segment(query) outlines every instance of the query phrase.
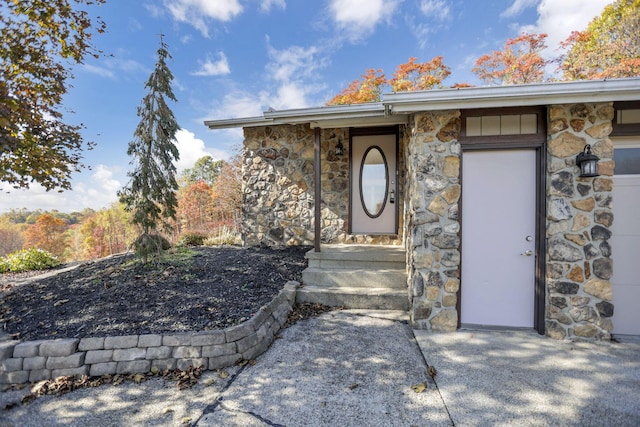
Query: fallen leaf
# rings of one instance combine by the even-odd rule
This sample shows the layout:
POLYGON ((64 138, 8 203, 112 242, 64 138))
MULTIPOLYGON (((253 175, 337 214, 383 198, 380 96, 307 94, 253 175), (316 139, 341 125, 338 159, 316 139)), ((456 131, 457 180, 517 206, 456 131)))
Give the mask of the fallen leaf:
POLYGON ((208 387, 214 384, 215 384, 215 379, 211 378, 208 379, 203 381, 203 385, 206 387, 208 387))
POLYGON ((219 370, 218 372, 218 376, 222 379, 225 379, 229 377, 229 373, 227 371, 223 370, 219 370))
POLYGON ((349 387, 350 390, 353 390, 357 388, 358 386, 359 388, 359 384, 355 383, 352 383, 349 387))
POLYGON ((145 376, 144 374, 138 373, 133 376, 133 381, 137 384, 139 384, 144 380, 145 376))
POLYGON ((70 301, 68 300, 70 299, 62 299, 64 300, 59 300, 54 303, 54 307, 56 307, 64 304, 70 301))
POLYGON ((54 295, 50 293, 45 296, 41 298, 45 300, 50 300, 54 298, 55 297, 54 295))
POLYGON ((429 376, 433 378, 437 375, 437 371, 435 367, 431 366, 429 366, 427 372, 429 376))
POLYGON ((427 384, 423 382, 423 383, 416 384, 411 386, 411 389, 416 393, 420 393, 424 392, 427 388, 427 384))
POLYGON ((183 424, 189 424, 191 422, 192 418, 190 417, 186 417, 181 420, 182 425, 183 424))

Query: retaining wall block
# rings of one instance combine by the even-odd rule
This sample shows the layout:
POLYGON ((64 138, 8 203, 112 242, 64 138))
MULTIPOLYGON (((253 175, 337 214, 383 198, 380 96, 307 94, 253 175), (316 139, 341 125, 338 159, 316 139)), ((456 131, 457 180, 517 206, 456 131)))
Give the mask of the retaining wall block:
POLYGON ((113 354, 114 350, 90 350, 86 352, 85 361, 86 364, 93 364, 109 362, 113 361, 113 354))
POLYGON ((258 311, 251 319, 247 321, 249 325, 254 331, 261 327, 264 322, 269 318, 271 317, 269 313, 265 310, 263 305, 258 311))
POLYGON ((146 358, 146 348, 128 348, 126 349, 115 349, 113 352, 113 360, 118 362, 123 361, 129 361, 142 360, 146 358))
POLYGON ((289 312, 291 311, 291 307, 285 305, 281 305, 274 311, 273 316, 278 322, 282 328, 284 326, 288 319, 289 312))
POLYGON ((79 368, 84 364, 85 352, 80 352, 70 355, 66 356, 54 357, 48 357, 46 363, 46 368, 54 370, 59 369, 59 370, 79 368))
POLYGON ((104 346, 105 338, 103 337, 90 337, 86 338, 81 338, 78 346, 78 350, 82 351, 95 350, 101 350, 105 348, 104 346))
POLYGON ((189 369, 190 366, 193 366, 195 368, 202 367, 205 371, 208 367, 208 358, 186 358, 182 359, 177 359, 176 368, 185 371, 189 369))
POLYGON ((14 349, 16 345, 20 343, 20 341, 14 340, 10 341, 0 341, 0 360, 8 359, 13 357, 14 349))
POLYGON ((151 361, 147 360, 133 360, 131 361, 121 361, 117 362, 116 373, 118 374, 141 373, 146 373, 150 371, 151 367, 151 361))
POLYGON ((21 357, 25 358, 30 357, 34 357, 39 355, 39 347, 43 340, 39 340, 37 341, 32 341, 22 342, 16 345, 13 352, 13 358, 21 357))
POLYGON ((44 341, 40 344, 39 349, 39 355, 47 357, 58 357, 69 356, 75 353, 78 347, 79 339, 59 339, 55 340, 50 340, 44 341))
POLYGON ((178 335, 167 335, 163 336, 162 345, 175 347, 180 346, 187 346, 191 345, 192 334, 180 334, 178 335))
POLYGON ((242 353, 242 359, 248 360, 254 359, 266 351, 269 347, 272 341, 272 339, 265 338, 259 341, 256 345, 248 349, 242 353))
POLYGON ((168 359, 158 359, 152 360, 152 368, 155 368, 161 371, 168 370, 172 370, 176 369, 176 363, 177 365, 176 359, 170 358, 168 359))
POLYGON ((23 368, 23 358, 9 358, 0 362, 0 371, 8 372, 21 371, 23 368))
POLYGON ((202 356, 205 357, 215 358, 215 357, 234 354, 237 352, 236 349, 237 348, 236 343, 229 343, 221 345, 203 346, 202 351, 202 356))
POLYGON ((191 346, 206 346, 220 344, 224 344, 226 340, 224 331, 210 331, 206 332, 195 333, 191 338, 191 346))
POLYGON ((117 362, 106 362, 102 363, 91 364, 89 376, 94 376, 111 375, 116 374, 117 362))
POLYGON ((23 370, 38 370, 46 368, 46 363, 47 357, 35 356, 37 357, 30 357, 24 358, 23 363, 23 370))
POLYGON ((17 371, 13 372, 4 372, 0 373, 0 384, 18 384, 25 383, 29 381, 29 371, 17 371))
POLYGON ((76 376, 80 377, 84 375, 88 375, 89 370, 88 366, 84 365, 76 368, 56 369, 52 370, 51 374, 52 378, 55 378, 63 376, 76 376))
POLYGON ((226 340, 227 343, 238 341, 253 333, 254 333, 254 329, 246 322, 239 325, 234 326, 225 330, 226 340))
POLYGON ((250 348, 254 346, 259 343, 259 338, 258 334, 254 332, 250 335, 242 339, 237 342, 237 346, 238 352, 242 354, 243 353, 250 348))
POLYGON ((37 382, 51 379, 51 370, 45 369, 35 369, 29 371, 29 382, 33 383, 37 382))
POLYGON ((162 335, 156 334, 145 334, 139 336, 137 347, 158 347, 162 345, 162 335))
POLYGON ((218 356, 218 357, 209 358, 208 369, 211 370, 219 369, 234 365, 238 361, 242 360, 242 355, 238 353, 235 353, 231 355, 218 356))
POLYGON ((127 349, 136 347, 138 344, 139 335, 129 335, 127 336, 120 336, 106 337, 104 344, 104 349, 127 349))
POLYGON ((150 360, 161 359, 165 359, 170 358, 173 350, 173 348, 168 346, 161 346, 157 347, 152 347, 147 349, 146 354, 146 359, 150 360))
POLYGON ((173 357, 177 359, 192 358, 197 358, 201 357, 202 353, 201 347, 184 346, 174 348, 173 353, 173 357))

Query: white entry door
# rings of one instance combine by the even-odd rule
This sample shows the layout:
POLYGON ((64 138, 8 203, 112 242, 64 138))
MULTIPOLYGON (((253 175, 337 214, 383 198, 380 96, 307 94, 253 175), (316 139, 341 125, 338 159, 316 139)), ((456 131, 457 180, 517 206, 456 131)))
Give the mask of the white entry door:
POLYGON ((466 151, 463 155, 462 196, 462 260, 461 283, 461 324, 518 327, 534 327, 536 216, 536 150, 507 150, 501 151, 466 151))
POLYGON ((637 139, 623 147, 616 142, 614 158, 616 162, 613 190, 613 209, 614 217, 611 242, 614 265, 614 274, 611 280, 613 288, 614 310, 613 325, 615 334, 640 335, 640 311, 638 307, 640 303, 640 191, 640 144, 637 139))
POLYGON ((397 216, 396 151, 396 134, 386 135, 356 136, 352 137, 351 148, 351 186, 351 232, 355 234, 397 234, 397 216))

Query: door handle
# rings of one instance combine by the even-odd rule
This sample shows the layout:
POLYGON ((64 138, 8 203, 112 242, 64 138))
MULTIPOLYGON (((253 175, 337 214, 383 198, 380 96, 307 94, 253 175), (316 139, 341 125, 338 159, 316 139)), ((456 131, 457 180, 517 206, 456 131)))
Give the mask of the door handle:
POLYGON ((533 252, 532 250, 528 250, 524 252, 519 255, 526 256, 533 256, 533 252))
POLYGON ((395 190, 391 190, 390 193, 389 197, 389 201, 392 205, 395 201, 395 190))

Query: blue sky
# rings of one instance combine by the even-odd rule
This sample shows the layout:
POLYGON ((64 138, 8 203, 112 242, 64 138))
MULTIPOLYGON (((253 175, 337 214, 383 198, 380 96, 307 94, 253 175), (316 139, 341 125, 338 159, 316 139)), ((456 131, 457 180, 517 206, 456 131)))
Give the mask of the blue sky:
POLYGON ((240 129, 210 131, 203 124, 203 120, 255 116, 270 108, 280 109, 321 106, 369 68, 381 68, 389 78, 397 66, 415 55, 421 63, 441 54, 453 73, 445 82, 448 86, 458 82, 481 84, 470 71, 478 56, 501 48, 506 39, 524 32, 544 32, 548 34, 549 55, 556 56, 559 42, 567 37, 571 30, 581 30, 612 0, 139 0, 108 0, 105 5, 89 9, 94 16, 99 16, 107 23, 107 33, 94 36, 94 45, 109 55, 75 67, 73 85, 65 99, 64 109, 75 112, 66 116, 68 122, 85 125, 84 138, 96 142, 97 147, 84 153, 84 162, 92 168, 73 175, 73 191, 46 192, 36 184, 29 190, 13 190, 0 196, 0 213, 12 208, 77 211, 87 207, 99 209, 117 200, 116 192, 128 182, 129 159, 125 152, 139 119, 135 112, 145 92, 144 84, 153 68, 161 32, 173 58, 168 64, 175 76, 174 89, 179 102, 171 106, 181 128, 177 136, 181 159, 177 166, 180 171, 205 155, 226 160, 243 139, 240 129))

